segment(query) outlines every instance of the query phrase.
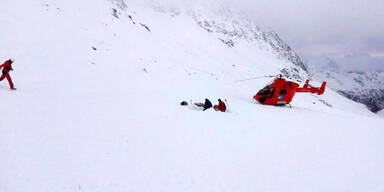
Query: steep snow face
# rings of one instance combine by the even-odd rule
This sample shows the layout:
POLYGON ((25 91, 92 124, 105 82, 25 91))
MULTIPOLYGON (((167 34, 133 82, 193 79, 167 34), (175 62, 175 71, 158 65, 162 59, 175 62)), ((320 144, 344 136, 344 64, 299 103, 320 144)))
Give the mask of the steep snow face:
POLYGON ((288 77, 300 80, 307 78, 306 68, 297 54, 285 43, 281 39, 275 31, 264 31, 253 23, 243 17, 240 17, 231 12, 231 10, 226 10, 225 15, 226 15, 225 20, 220 20, 216 19, 221 15, 210 15, 210 17, 206 15, 201 10, 195 11, 193 9, 190 13, 199 26, 206 30, 207 32, 217 34, 218 39, 230 47, 233 47, 245 40, 249 44, 255 44, 259 49, 264 50, 273 55, 277 58, 288 63, 293 64, 293 66, 287 66, 281 70, 281 73, 288 77))
POLYGON ((317 65, 312 65, 308 66, 311 76, 319 80, 323 80, 328 82, 328 86, 332 88, 348 98, 353 100, 357 102, 365 104, 371 111, 376 112, 384 108, 384 72, 367 72, 349 71, 345 71, 339 68, 332 59, 326 59, 323 64, 317 65))
MULTIPOLYGON (((37 191, 41 192, 106 191, 240 191, 360 191, 383 191, 384 164, 382 119, 373 114, 362 105, 346 99, 328 88, 324 95, 296 94, 291 107, 276 107, 257 104, 250 98, 267 83, 266 79, 234 83, 239 79, 277 73, 286 68, 296 68, 299 72, 304 71, 287 59, 279 57, 273 49, 268 49, 268 42, 261 44, 241 38, 233 38, 234 46, 230 47, 219 39, 227 36, 203 29, 189 12, 162 11, 155 7, 133 6, 123 1, 119 3, 104 0, 62 1, 47 0, 35 1, 24 1, 4 0, 0 9, 0 21, 5 27, 0 30, 0 58, 4 60, 13 56, 16 60, 11 75, 18 90, 10 91, 5 81, 0 81, 0 191, 37 191), (183 100, 201 102, 207 97, 215 104, 217 98, 226 99, 230 112, 223 113, 210 110, 203 112, 191 106, 183 107, 178 104, 183 100)), ((209 12, 203 12, 204 17, 225 23, 227 28, 231 23, 209 12)))
MULTIPOLYGON (((225 5, 232 4, 221 0, 195 1, 188 1, 178 2, 172 1, 151 2, 147 1, 143 4, 151 5, 156 11, 175 16, 182 14, 192 17, 195 22, 203 29, 210 33, 220 41, 229 47, 233 47, 245 44, 255 46, 255 51, 263 52, 264 55, 270 55, 280 60, 282 64, 289 64, 282 67, 280 65, 280 72, 286 76, 298 80, 303 80, 308 77, 305 66, 294 50, 282 40, 276 32, 268 30, 263 30, 252 22, 244 15, 236 9, 230 9, 225 5)), ((116 1, 120 4, 121 1, 116 1)))

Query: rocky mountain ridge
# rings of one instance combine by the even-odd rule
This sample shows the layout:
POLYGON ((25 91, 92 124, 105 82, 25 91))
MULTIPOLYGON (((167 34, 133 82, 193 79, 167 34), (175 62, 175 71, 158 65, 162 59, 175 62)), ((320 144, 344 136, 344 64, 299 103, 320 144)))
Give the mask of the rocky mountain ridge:
POLYGON ((231 10, 226 10, 226 17, 226 21, 216 19, 221 17, 208 17, 199 10, 191 10, 190 14, 197 24, 206 31, 218 35, 218 39, 231 48, 244 41, 257 45, 262 50, 268 51, 275 55, 275 57, 283 61, 287 61, 295 66, 288 66, 280 70, 280 72, 287 77, 300 81, 307 78, 307 71, 306 67, 299 56, 289 45, 285 43, 275 31, 262 29, 254 23, 240 14, 233 13, 231 10))
POLYGON ((340 69, 337 64, 333 60, 328 58, 327 61, 320 65, 312 65, 308 66, 309 72, 312 77, 318 80, 323 80, 328 82, 328 86, 346 97, 355 101, 361 103, 365 104, 372 112, 377 112, 384 108, 384 72, 380 71, 370 71, 344 70, 340 69))

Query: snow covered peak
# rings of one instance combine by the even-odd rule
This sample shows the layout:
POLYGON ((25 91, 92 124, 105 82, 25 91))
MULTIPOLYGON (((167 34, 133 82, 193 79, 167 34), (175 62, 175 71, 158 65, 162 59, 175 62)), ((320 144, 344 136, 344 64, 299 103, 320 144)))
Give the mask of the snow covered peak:
POLYGON ((250 20, 244 16, 240 14, 233 14, 229 8, 226 12, 225 17, 219 17, 222 15, 212 15, 208 16, 200 11, 202 10, 191 11, 191 14, 198 24, 207 31, 221 36, 220 40, 228 45, 228 46, 233 47, 236 45, 236 41, 244 40, 248 43, 252 43, 257 44, 259 48, 269 51, 273 53, 280 59, 290 62, 306 72, 306 68, 300 58, 279 36, 276 32, 268 30, 263 30, 250 20))
POLYGON ((287 77, 298 80, 303 80, 308 78, 306 68, 300 58, 291 47, 282 40, 276 32, 269 30, 264 30, 259 27, 245 15, 238 11, 220 4, 218 5, 204 7, 197 3, 195 6, 183 6, 183 8, 171 8, 158 5, 155 10, 175 16, 182 14, 192 17, 195 22, 203 29, 215 36, 217 39, 231 48, 241 45, 248 44, 265 53, 262 54, 268 54, 285 63, 278 73, 282 73, 287 77))
MULTIPOLYGON (((340 65, 330 58, 326 58, 322 63, 320 59, 317 64, 308 65, 308 67, 310 74, 314 79, 327 81, 329 87, 337 91, 343 95, 353 100, 364 104, 368 106, 371 111, 376 112, 384 107, 384 72, 380 71, 367 71, 363 72, 358 70, 346 70, 339 67, 340 65)), ((355 57, 351 55, 350 57, 355 57)))

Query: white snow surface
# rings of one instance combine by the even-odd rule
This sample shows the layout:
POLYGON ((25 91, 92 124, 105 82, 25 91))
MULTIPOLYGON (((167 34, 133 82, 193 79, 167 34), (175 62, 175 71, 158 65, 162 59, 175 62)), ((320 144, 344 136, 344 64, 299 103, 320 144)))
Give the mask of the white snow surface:
POLYGON ((384 110, 382 110, 377 113, 377 114, 382 117, 384 118, 384 110))
POLYGON ((233 49, 218 40, 216 36, 200 28, 188 13, 166 12, 143 6, 129 6, 124 10, 119 10, 119 20, 112 15, 112 8, 118 6, 106 0, 61 1, 47 0, 25 1, 3 0, 0 10, 0 43, 0 59, 5 60, 11 57, 15 58, 14 71, 10 73, 18 90, 10 91, 6 80, 0 82, 0 192, 65 192, 82 191, 86 192, 161 191, 196 191, 219 192, 288 191, 296 192, 319 191, 335 192, 346 191, 384 191, 383 119, 370 112, 362 105, 351 101, 327 89, 324 95, 297 94, 292 103, 292 108, 259 105, 250 98, 270 80, 264 79, 234 83, 239 79, 276 73, 283 67, 291 64, 275 58, 271 53, 241 39, 233 49), (204 112, 178 105, 183 100, 201 102, 207 97, 215 104, 218 97, 227 99, 230 112, 224 113, 209 110, 204 112), (150 33, 140 23, 150 27, 150 33), (135 24, 127 16, 132 16, 135 24))

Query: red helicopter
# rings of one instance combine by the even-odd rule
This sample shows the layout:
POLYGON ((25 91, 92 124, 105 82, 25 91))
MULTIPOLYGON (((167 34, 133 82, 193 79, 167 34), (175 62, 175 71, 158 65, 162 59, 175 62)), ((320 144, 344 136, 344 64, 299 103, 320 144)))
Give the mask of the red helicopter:
POLYGON ((269 105, 284 105, 289 104, 296 93, 297 92, 303 92, 316 93, 319 95, 323 94, 325 90, 326 82, 323 82, 320 88, 309 85, 309 80, 306 80, 306 81, 303 87, 299 87, 299 84, 294 82, 288 81, 286 79, 282 78, 282 75, 280 75, 276 78, 275 78, 273 82, 262 89, 253 97, 254 99, 262 104, 269 105))

